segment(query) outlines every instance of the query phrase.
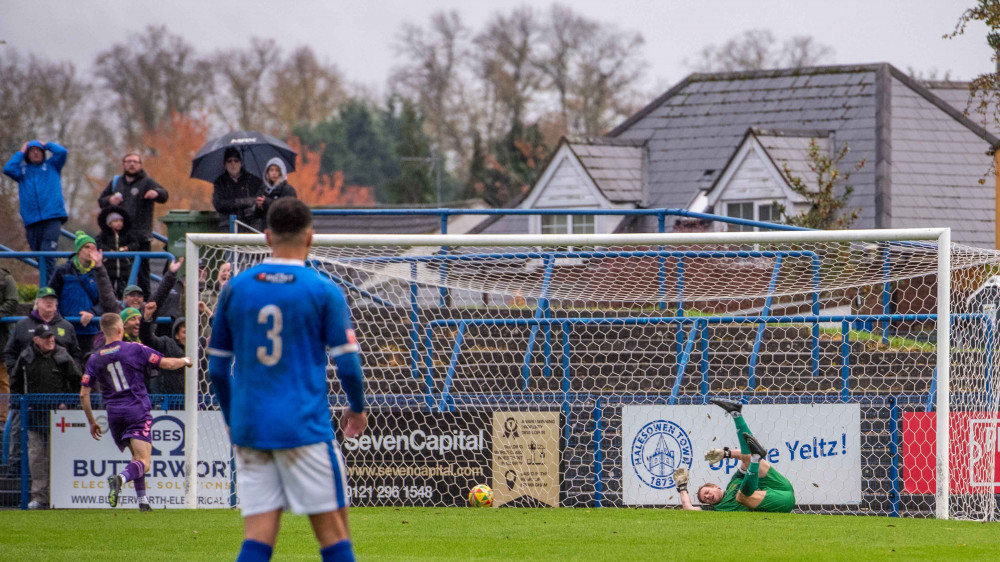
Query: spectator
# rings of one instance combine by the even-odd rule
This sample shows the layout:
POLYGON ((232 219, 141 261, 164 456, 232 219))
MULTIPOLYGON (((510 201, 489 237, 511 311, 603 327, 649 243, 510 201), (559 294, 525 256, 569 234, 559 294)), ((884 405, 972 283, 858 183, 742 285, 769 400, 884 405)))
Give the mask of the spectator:
POLYGON ((235 148, 230 147, 224 151, 225 171, 214 181, 213 206, 220 214, 220 229, 224 232, 229 232, 229 215, 235 215, 237 219, 247 224, 253 224, 257 197, 263 193, 263 183, 260 178, 246 171, 243 167, 241 153, 235 148))
MULTIPOLYGON (((123 175, 115 176, 101 194, 98 201, 100 208, 105 209, 111 206, 121 206, 125 211, 124 215, 131 220, 130 229, 138 244, 138 251, 151 251, 153 216, 155 203, 166 203, 169 196, 167 191, 143 170, 140 154, 131 151, 123 156, 123 175)), ((140 265, 137 284, 142 287, 145 294, 150 294, 150 276, 149 261, 143 258, 140 265)))
POLYGON ((95 316, 99 318, 103 312, 94 268, 103 267, 103 253, 97 249, 94 238, 81 231, 77 231, 75 241, 75 255, 55 270, 48 284, 59 296, 59 311, 65 317, 79 316, 80 320, 74 323, 79 344, 84 354, 91 352, 94 339, 99 331, 98 323, 91 321, 95 316))
MULTIPOLYGON (((128 308, 132 308, 139 312, 144 306, 144 297, 141 289, 136 284, 126 287, 122 301, 118 301, 113 293, 111 284, 106 267, 97 269, 96 277, 101 306, 105 312, 119 313, 128 308)), ((169 263, 163 276, 152 297, 152 302, 156 302, 158 307, 162 307, 173 293, 172 289, 178 282, 177 273, 183 264, 184 257, 169 263)), ((103 332, 99 332, 94 340, 93 350, 104 345, 104 337, 103 332)), ((126 341, 137 341, 134 339, 128 339, 128 326, 126 322, 125 329, 126 341)), ((123 315, 123 324, 125 320, 123 315)))
MULTIPOLYGON (((6 269, 0 269, 0 318, 16 315, 18 302, 18 292, 15 280, 6 269)), ((0 362, 0 433, 7 419, 9 400, 7 396, 10 392, 10 382, 6 365, 0 362)), ((4 348, 9 340, 10 328, 9 324, 0 324, 0 349, 4 348)))
MULTIPOLYGON (((123 208, 113 205, 109 205, 102 210, 98 217, 98 222, 101 232, 95 239, 98 249, 113 252, 141 251, 141 243, 131 230, 129 215, 123 208)), ((131 258, 117 257, 108 257, 105 261, 105 265, 112 287, 113 292, 116 297, 123 296, 131 273, 133 261, 131 258)), ((142 289, 138 286, 132 286, 138 288, 141 294, 142 289)))
MULTIPOLYGON (((49 325, 42 325, 34 334, 33 343, 21 352, 12 371, 12 393, 17 394, 58 394, 79 392, 81 372, 77 364, 66 349, 56 343, 55 333, 49 325)), ((47 506, 49 489, 48 466, 49 412, 56 403, 35 402, 29 403, 28 458, 31 476, 31 485, 29 509, 37 509, 47 506)), ((58 403, 58 409, 67 409, 66 402, 58 403)))
POLYGON ((119 313, 123 324, 123 341, 134 342, 139 342, 139 332, 142 315, 137 308, 127 307, 119 313))
POLYGON ((264 192, 255 199, 254 219, 251 226, 262 233, 266 228, 266 214, 272 202, 283 197, 297 197, 296 191, 287 181, 286 165, 282 159, 274 156, 267 164, 263 180, 264 192))
POLYGON ((12 372, 17 359, 23 350, 30 346, 33 337, 41 327, 47 326, 55 333, 56 343, 67 350, 73 358, 82 364, 82 355, 80 351, 74 327, 58 313, 58 300, 56 292, 51 287, 42 287, 37 293, 33 309, 28 316, 17 322, 3 352, 3 361, 8 372, 12 372))
MULTIPOLYGON (((62 224, 66 222, 68 216, 65 207, 60 174, 67 158, 67 149, 53 142, 43 144, 39 141, 33 140, 24 144, 7 162, 3 170, 4 174, 17 182, 21 217, 26 231, 26 238, 31 251, 57 251, 62 224), (51 155, 46 161, 45 150, 50 151, 51 155)), ((46 258, 47 275, 51 275, 55 267, 55 258, 46 258)), ((40 285, 44 284, 45 279, 40 279, 40 285)))
MULTIPOLYGON (((154 302, 146 303, 142 321, 139 328, 139 342, 157 351, 165 357, 185 357, 186 322, 184 317, 177 318, 173 323, 170 337, 154 335, 152 322, 157 306, 154 302)), ((153 394, 184 394, 185 369, 169 370, 159 369, 159 376, 150 380, 149 392, 153 394)))

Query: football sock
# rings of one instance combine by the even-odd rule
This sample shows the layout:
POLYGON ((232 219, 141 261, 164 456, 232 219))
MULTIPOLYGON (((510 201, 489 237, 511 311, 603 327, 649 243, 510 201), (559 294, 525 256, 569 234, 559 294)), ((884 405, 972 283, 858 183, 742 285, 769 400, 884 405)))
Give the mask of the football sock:
POLYGON ((758 483, 759 457, 754 455, 755 460, 750 464, 746 475, 743 480, 740 490, 744 496, 751 496, 758 488, 758 483))
POLYGON ((735 426, 736 426, 737 434, 739 442, 741 454, 749 454, 750 452, 743 435, 745 433, 752 434, 741 413, 739 412, 732 413, 735 426))
POLYGON ((136 495, 141 501, 146 500, 146 489, 145 476, 143 475, 133 481, 135 489, 136 495))
POLYGON ((247 539, 242 543, 242 547, 236 562, 265 562, 270 560, 273 552, 273 547, 261 542, 247 539))
POLYGON ((135 480, 143 476, 145 471, 143 463, 137 459, 128 464, 121 474, 124 478, 126 482, 135 480))
POLYGON ((321 558, 323 562, 354 562, 355 558, 352 549, 352 545, 350 541, 346 539, 324 548, 320 550, 321 558))

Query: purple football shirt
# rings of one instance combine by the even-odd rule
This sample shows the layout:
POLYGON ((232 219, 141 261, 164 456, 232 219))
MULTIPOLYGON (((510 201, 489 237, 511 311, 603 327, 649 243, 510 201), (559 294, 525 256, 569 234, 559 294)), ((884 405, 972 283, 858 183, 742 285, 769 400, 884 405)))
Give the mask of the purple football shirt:
POLYGON ((89 387, 94 379, 99 381, 106 409, 120 411, 141 412, 149 412, 151 407, 145 382, 145 375, 149 367, 156 367, 162 358, 160 354, 148 347, 139 343, 120 341, 105 345, 96 350, 87 361, 85 373, 81 381, 81 385, 89 387))

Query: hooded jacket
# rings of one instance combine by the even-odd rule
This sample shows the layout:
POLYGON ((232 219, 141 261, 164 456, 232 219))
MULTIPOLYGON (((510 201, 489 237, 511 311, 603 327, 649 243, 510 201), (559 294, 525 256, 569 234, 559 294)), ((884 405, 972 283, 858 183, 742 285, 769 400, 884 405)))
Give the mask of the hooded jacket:
POLYGON ((86 311, 92 313, 95 317, 85 326, 78 323, 73 323, 78 335, 96 335, 99 331, 99 317, 104 313, 100 303, 95 267, 82 271, 77 264, 78 254, 74 254, 71 258, 57 268, 50 279, 49 285, 59 297, 59 311, 63 316, 78 317, 80 311, 86 311))
MULTIPOLYGON (((155 350, 164 356, 173 358, 185 356, 184 347, 174 339, 180 327, 185 325, 185 320, 182 316, 173 322, 170 336, 161 336, 153 334, 153 324, 144 320, 140 323, 139 339, 141 343, 155 350)), ((161 368, 158 377, 151 378, 149 392, 155 394, 183 394, 185 373, 184 368, 173 370, 165 370, 161 368)))
MULTIPOLYGON (((127 247, 128 251, 140 251, 140 241, 131 230, 131 221, 129 213, 122 207, 110 205, 103 208, 98 217, 97 221, 101 232, 95 239, 98 249, 111 252, 118 252, 121 247, 127 247), (114 212, 122 215, 124 225, 121 231, 117 232, 107 225, 107 217, 114 212)), ((104 264, 110 278, 115 281, 126 280, 130 276, 133 258, 105 258, 104 264)))
POLYGON ((263 194, 263 181, 259 178, 243 169, 235 182, 225 170, 215 181, 212 200, 214 208, 220 213, 220 229, 225 232, 229 232, 229 215, 236 215, 237 220, 253 225, 256 196, 263 194))
POLYGON ((277 156, 269 160, 265 167, 263 182, 264 190, 262 194, 265 196, 262 209, 254 206, 253 219, 250 224, 257 230, 262 231, 266 228, 266 216, 271 204, 276 200, 283 197, 297 197, 296 191, 287 181, 287 173, 286 166, 283 160, 277 156), (269 180, 267 170, 273 165, 277 165, 281 171, 281 177, 273 185, 269 180))
POLYGON ((110 198, 115 193, 119 193, 124 197, 120 205, 126 212, 131 219, 131 231, 138 241, 143 242, 150 240, 152 234, 154 203, 167 203, 169 196, 168 191, 146 174, 145 170, 140 170, 132 181, 128 181, 125 176, 119 176, 112 180, 101 193, 98 200, 99 206, 104 209, 111 205, 110 198), (156 191, 158 196, 154 199, 146 199, 145 194, 150 190, 156 191))
POLYGON ((74 327, 57 312, 51 321, 47 322, 39 316, 37 310, 32 310, 29 315, 15 324, 11 336, 3 350, 3 359, 8 372, 12 371, 19 356, 24 349, 30 346, 36 329, 40 326, 46 324, 54 330, 57 345, 64 347, 77 361, 83 363, 74 327))
POLYGON ((43 145, 37 141, 30 141, 27 148, 36 147, 50 152, 51 156, 40 164, 32 164, 28 162, 26 154, 20 151, 15 152, 3 168, 3 173, 18 183, 19 207, 23 223, 27 226, 49 219, 59 219, 65 223, 67 219, 60 174, 67 158, 67 149, 53 142, 43 145))

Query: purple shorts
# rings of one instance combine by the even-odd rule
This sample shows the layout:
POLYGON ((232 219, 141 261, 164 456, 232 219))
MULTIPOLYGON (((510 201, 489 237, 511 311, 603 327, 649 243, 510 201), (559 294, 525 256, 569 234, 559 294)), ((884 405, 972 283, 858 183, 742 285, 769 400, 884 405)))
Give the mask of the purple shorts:
POLYGON ((152 422, 151 415, 147 413, 137 416, 122 416, 108 413, 108 424, 109 430, 116 444, 121 451, 124 451, 132 438, 151 443, 151 434, 150 430, 152 422))

